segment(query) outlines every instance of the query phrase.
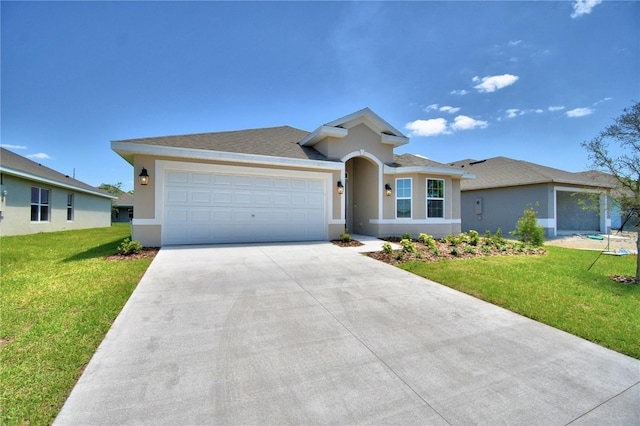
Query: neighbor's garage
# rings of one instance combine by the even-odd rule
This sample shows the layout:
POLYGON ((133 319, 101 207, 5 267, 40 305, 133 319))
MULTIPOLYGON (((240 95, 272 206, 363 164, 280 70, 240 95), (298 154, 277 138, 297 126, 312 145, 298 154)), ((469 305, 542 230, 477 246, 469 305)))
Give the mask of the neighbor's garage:
POLYGON ((321 179, 241 173, 223 173, 204 171, 164 170, 163 233, 163 245, 250 242, 303 241, 326 239, 327 228, 325 206, 325 181, 321 179))
POLYGON ((556 197, 557 219, 557 230, 562 232, 575 231, 589 231, 600 232, 600 226, 599 205, 594 209, 594 203, 599 204, 598 199, 587 193, 578 193, 566 191, 556 191, 556 197))

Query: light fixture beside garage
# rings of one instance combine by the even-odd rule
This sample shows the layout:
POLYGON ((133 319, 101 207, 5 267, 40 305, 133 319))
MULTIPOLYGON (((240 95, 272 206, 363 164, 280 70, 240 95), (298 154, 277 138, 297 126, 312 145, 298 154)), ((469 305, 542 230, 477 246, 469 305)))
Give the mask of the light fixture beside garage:
POLYGON ((337 190, 338 194, 343 194, 344 192, 344 187, 341 181, 338 181, 337 184, 337 190))
POLYGON ((392 188, 391 188, 390 184, 386 183, 388 184, 385 184, 385 188, 386 194, 387 196, 391 196, 392 192, 392 188))
POLYGON ((149 181, 150 178, 146 169, 146 168, 143 167, 141 172, 139 176, 139 181, 141 185, 148 185, 149 181))

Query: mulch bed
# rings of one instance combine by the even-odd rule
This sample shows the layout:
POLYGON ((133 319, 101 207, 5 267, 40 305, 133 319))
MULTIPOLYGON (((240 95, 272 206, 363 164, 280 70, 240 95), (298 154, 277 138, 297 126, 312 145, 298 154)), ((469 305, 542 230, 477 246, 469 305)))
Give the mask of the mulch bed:
POLYGON ((337 240, 332 240, 331 242, 336 245, 342 247, 356 247, 364 245, 364 244, 358 241, 354 240, 347 241, 337 240))
POLYGON ((614 281, 621 284, 640 285, 640 282, 636 280, 636 278, 632 276, 624 275, 610 275, 609 278, 614 281))
MULTIPOLYGON (((395 265, 411 261, 430 262, 435 262, 446 259, 464 259, 491 256, 510 256, 533 255, 541 255, 546 254, 545 248, 525 247, 519 249, 517 243, 508 242, 500 248, 486 244, 481 240, 476 247, 466 243, 461 243, 455 246, 449 244, 441 241, 436 241, 436 245, 438 252, 437 257, 433 251, 419 241, 414 241, 417 250, 416 253, 404 252, 401 250, 396 250, 391 253, 377 252, 367 253, 368 256, 380 261, 395 265)), ((396 238, 389 238, 384 240, 398 243, 399 239, 396 238)))
POLYGON ((129 255, 123 255, 117 254, 106 257, 104 261, 112 261, 133 260, 139 259, 154 258, 161 249, 156 247, 144 247, 141 252, 129 255))

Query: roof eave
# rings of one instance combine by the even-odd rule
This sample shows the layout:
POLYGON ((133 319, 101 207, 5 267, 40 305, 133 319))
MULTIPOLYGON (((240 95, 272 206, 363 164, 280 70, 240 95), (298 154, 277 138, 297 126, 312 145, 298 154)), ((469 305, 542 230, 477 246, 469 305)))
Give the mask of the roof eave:
POLYGON ((325 125, 323 125, 310 134, 301 141, 299 143, 300 146, 307 146, 311 147, 321 140, 327 137, 332 137, 340 139, 345 137, 348 133, 348 129, 347 129, 325 125))
POLYGON ((115 196, 98 191, 94 191, 71 184, 62 182, 52 179, 45 178, 40 176, 3 166, 0 166, 0 172, 34 181, 64 188, 105 198, 112 199, 118 199, 115 196))
POLYGON ((454 169, 450 169, 442 167, 419 166, 399 167, 393 167, 385 164, 384 169, 384 174, 395 174, 418 173, 436 174, 441 175, 452 176, 464 178, 465 174, 462 170, 454 169))
POLYGON ((318 160, 284 157, 239 153, 189 148, 170 147, 154 145, 128 143, 113 141, 111 144, 112 149, 131 164, 133 165, 133 156, 137 154, 144 155, 193 159, 225 161, 232 162, 286 166, 341 170, 343 166, 342 163, 326 160, 318 160))

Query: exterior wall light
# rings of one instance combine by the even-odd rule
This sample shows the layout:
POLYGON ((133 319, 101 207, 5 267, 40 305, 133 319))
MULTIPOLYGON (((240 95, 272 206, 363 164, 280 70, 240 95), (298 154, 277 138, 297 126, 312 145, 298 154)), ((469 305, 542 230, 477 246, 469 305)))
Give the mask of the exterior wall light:
POLYGON ((392 190, 391 186, 387 183, 386 185, 385 183, 385 188, 386 194, 387 196, 391 196, 392 192, 392 190))
POLYGON ((146 169, 146 168, 143 167, 141 172, 139 176, 139 181, 141 185, 148 185, 150 178, 146 169))
POLYGON ((338 194, 343 194, 344 192, 344 187, 341 181, 338 181, 337 184, 337 190, 338 194))

